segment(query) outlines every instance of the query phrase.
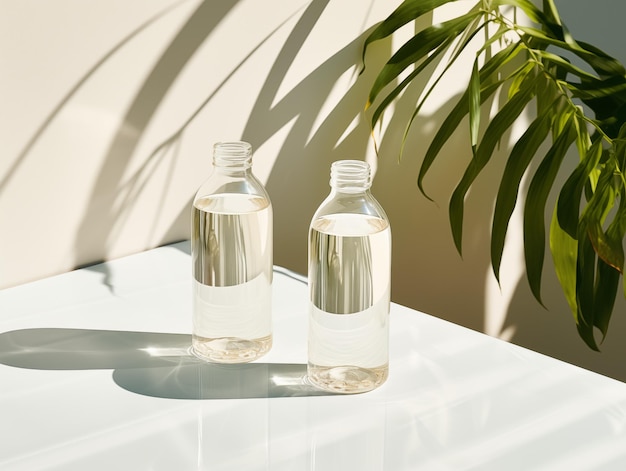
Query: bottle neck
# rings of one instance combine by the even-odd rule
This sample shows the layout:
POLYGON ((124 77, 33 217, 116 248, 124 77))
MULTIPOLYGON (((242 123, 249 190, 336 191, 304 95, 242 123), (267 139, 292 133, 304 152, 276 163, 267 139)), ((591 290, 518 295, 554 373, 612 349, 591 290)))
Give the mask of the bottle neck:
POLYGON ((246 142, 237 141, 233 142, 219 142, 214 145, 213 158, 213 165, 216 170, 228 172, 238 172, 245 171, 251 168, 252 164, 252 148, 250 144, 246 142))
POLYGON ((331 168, 331 172, 330 185, 332 189, 338 192, 349 193, 358 193, 368 191, 371 186, 371 169, 367 162, 355 160, 341 160, 332 163, 331 168))

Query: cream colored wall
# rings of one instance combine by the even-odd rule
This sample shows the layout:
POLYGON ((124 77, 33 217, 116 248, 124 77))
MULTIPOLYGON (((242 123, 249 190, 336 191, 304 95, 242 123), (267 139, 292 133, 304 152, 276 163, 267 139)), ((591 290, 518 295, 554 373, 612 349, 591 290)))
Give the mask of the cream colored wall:
MULTIPOLYGON (((267 182, 287 139, 298 138, 303 149, 354 81, 360 36, 372 24, 389 13, 394 5, 380 0, 364 7, 361 1, 230 0, 201 2, 196 0, 71 1, 71 0, 4 2, 0 28, 2 71, 0 80, 3 157, 0 163, 0 214, 2 218, 0 286, 10 286, 98 260, 118 256, 187 237, 188 206, 194 191, 210 171, 211 146, 217 140, 247 138, 256 146, 256 172, 267 182)), ((361 109, 362 94, 340 113, 342 120, 353 120, 361 109)), ((319 154, 327 154, 339 136, 326 136, 319 154)), ((348 151, 362 158, 362 148, 348 151)), ((305 158, 301 150, 293 158, 305 158)))
MULTIPOLYGON (((418 165, 427 144, 463 84, 466 69, 456 71, 416 123, 405 160, 396 162, 400 127, 392 125, 381 144, 381 157, 377 160, 362 109, 377 63, 394 45, 387 41, 375 46, 364 75, 357 79, 360 49, 366 30, 391 12, 398 2, 387 0, 226 0, 202 2, 195 0, 69 0, 0 2, 0 121, 0 287, 8 287, 105 259, 114 258, 188 237, 190 199, 210 170, 211 145, 217 140, 246 139, 255 147, 255 171, 267 185, 275 207, 275 263, 303 272, 306 266, 306 235, 311 214, 327 193, 329 163, 340 158, 368 159, 377 169, 373 191, 390 215, 394 239, 393 292, 394 301, 626 380, 622 362, 626 349, 618 334, 624 329, 622 301, 603 354, 590 353, 578 338, 570 315, 549 267, 546 271, 545 311, 534 302, 523 279, 518 236, 507 247, 501 287, 496 284, 489 268, 489 217, 501 164, 495 163, 479 180, 484 186, 468 195, 463 260, 454 250, 447 219, 447 198, 461 173, 454 159, 468 159, 466 136, 461 131, 446 149, 451 159, 434 167, 426 184, 437 205, 419 195, 415 183, 418 165)), ((451 8, 465 8, 472 2, 462 1, 451 8)), ((602 16, 602 1, 593 13, 602 16)), ((412 111, 399 106, 399 114, 412 111)), ((449 13, 441 10, 436 21, 449 13)))

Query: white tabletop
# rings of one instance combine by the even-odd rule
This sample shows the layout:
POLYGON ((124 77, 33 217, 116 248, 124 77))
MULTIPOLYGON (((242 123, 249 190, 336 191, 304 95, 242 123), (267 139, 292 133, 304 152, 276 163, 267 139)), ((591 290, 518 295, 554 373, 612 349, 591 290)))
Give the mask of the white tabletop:
POLYGON ((625 384, 395 304, 391 311, 391 356, 389 380, 380 389, 361 395, 324 395, 305 383, 306 359, 306 284, 277 271, 274 280, 274 347, 266 357, 252 364, 219 366, 200 363, 187 353, 190 340, 190 262, 188 243, 181 243, 0 291, 0 470, 240 470, 362 470, 626 470, 626 388, 625 384))

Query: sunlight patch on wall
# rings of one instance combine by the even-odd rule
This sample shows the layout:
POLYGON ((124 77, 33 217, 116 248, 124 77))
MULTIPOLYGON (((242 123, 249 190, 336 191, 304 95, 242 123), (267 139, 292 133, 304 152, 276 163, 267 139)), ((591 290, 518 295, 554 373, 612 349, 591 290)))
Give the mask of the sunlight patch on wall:
MULTIPOLYGON (((253 165, 254 173, 261 181, 266 186, 282 146, 297 120, 298 116, 295 116, 273 134, 256 150, 253 147, 253 165)), ((300 156, 295 155, 291 157, 296 159, 300 156)))
MULTIPOLYGON (((305 144, 309 144, 311 140, 331 113, 336 109, 341 100, 346 94, 354 83, 355 77, 356 66, 348 69, 341 74, 330 90, 324 102, 319 109, 319 111, 312 125, 305 144)), ((349 130, 353 130, 358 124, 358 119, 360 115, 357 115, 334 147, 336 148, 349 132, 349 130)))

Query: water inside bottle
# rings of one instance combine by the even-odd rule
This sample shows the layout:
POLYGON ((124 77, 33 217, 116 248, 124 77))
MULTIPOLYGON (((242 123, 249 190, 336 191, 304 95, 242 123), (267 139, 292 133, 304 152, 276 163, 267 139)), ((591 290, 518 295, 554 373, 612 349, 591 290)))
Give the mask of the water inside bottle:
POLYGON ((226 363, 234 363, 251 361, 265 354, 271 347, 272 223, 271 207, 268 200, 261 196, 241 194, 219 194, 198 199, 194 204, 192 215, 193 322, 192 349, 194 354, 206 360, 226 363))
POLYGON ((390 231, 388 223, 382 219, 366 215, 348 214, 323 217, 313 222, 310 235, 309 284, 310 288, 309 357, 308 376, 313 383, 325 389, 344 393, 369 391, 384 383, 388 373, 388 319, 390 296, 390 231))

